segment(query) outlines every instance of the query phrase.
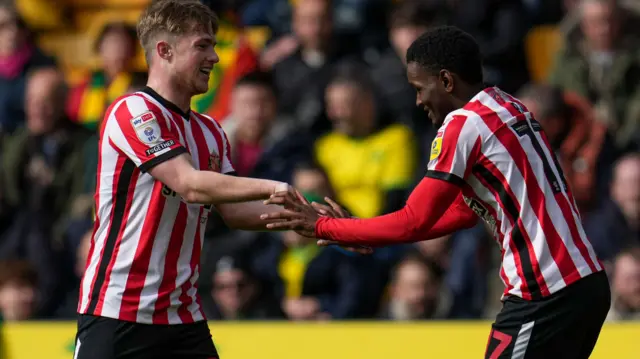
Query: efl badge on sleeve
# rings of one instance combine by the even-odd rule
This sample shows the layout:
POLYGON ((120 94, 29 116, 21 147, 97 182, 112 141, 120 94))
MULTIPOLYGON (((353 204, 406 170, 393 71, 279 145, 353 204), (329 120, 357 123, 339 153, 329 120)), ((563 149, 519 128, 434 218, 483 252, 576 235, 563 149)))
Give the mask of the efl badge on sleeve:
POLYGON ((221 170, 221 160, 220 156, 216 153, 211 153, 209 159, 208 167, 210 171, 218 172, 218 174, 221 170))
POLYGON ((150 145, 154 144, 160 141, 161 131, 160 126, 155 116, 152 112, 147 112, 131 120, 132 125, 139 139, 144 143, 150 145))

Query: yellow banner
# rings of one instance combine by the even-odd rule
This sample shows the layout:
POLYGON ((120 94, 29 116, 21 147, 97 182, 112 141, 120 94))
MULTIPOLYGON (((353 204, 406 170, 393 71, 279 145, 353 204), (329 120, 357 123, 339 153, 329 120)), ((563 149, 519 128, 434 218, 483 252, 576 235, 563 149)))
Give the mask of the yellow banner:
MULTIPOLYGON (((302 357, 306 359, 354 359, 425 358, 470 359, 483 357, 491 324, 486 322, 462 323, 458 322, 398 323, 373 322, 329 323, 216 323, 210 324, 213 337, 222 359, 247 359, 264 358, 297 359, 302 357)), ((3 329, 4 343, 7 347, 8 359, 72 359, 76 323, 54 323, 7 324, 3 329)), ((640 321, 635 323, 606 324, 591 359, 640 359, 640 321)))

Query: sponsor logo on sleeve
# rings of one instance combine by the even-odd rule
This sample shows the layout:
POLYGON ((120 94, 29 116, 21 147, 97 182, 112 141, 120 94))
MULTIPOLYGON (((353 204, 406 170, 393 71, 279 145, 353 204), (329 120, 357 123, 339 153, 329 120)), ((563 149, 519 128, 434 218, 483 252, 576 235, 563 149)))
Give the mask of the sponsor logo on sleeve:
POLYGON ((155 115, 151 112, 147 112, 131 120, 132 125, 136 134, 141 141, 146 144, 150 145, 155 144, 160 141, 161 131, 160 126, 155 115))

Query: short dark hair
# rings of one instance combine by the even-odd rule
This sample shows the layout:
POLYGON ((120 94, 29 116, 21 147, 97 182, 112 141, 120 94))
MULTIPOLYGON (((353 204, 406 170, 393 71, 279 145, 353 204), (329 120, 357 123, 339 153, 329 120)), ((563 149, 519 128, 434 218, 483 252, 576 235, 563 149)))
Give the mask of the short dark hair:
POLYGON ((137 48, 138 41, 137 34, 135 26, 127 24, 126 22, 112 22, 105 24, 100 31, 94 43, 94 51, 97 52, 99 51, 106 36, 113 32, 120 32, 126 34, 129 39, 130 45, 130 50, 132 55, 135 55, 137 48))
POLYGON ((444 24, 444 12, 441 5, 438 3, 430 2, 422 0, 405 0, 394 7, 389 18, 389 28, 394 29, 404 27, 429 27, 444 24))
POLYGON ((333 71, 328 85, 337 84, 345 84, 352 85, 365 92, 373 93, 374 85, 369 72, 366 70, 368 69, 361 64, 356 62, 345 62, 336 66, 333 71))
POLYGON ((464 81, 470 84, 479 84, 483 82, 482 65, 482 59, 479 47, 477 43, 472 36, 458 28, 453 26, 439 26, 429 30, 414 41, 407 51, 406 58, 407 63, 414 62, 429 71, 436 73, 444 69, 448 70, 456 74, 464 81))
POLYGON ((275 95, 275 87, 272 76, 270 73, 258 70, 247 73, 239 78, 236 82, 234 87, 237 88, 243 86, 257 86, 266 88, 270 91, 275 95))

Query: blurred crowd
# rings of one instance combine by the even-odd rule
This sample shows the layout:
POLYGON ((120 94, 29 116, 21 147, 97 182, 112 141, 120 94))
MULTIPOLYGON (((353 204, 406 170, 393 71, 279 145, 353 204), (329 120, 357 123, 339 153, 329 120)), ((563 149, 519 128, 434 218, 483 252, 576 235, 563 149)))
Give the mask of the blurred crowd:
MULTIPOLYGON (((404 55, 411 42, 432 26, 451 23, 475 36, 484 54, 485 81, 521 98, 544 127, 577 200, 587 234, 607 268, 614 296, 610 320, 640 319, 640 9, 635 2, 607 0, 307 0, 205 1, 220 15, 219 51, 223 60, 212 73, 211 91, 193 100, 193 109, 213 115, 223 126, 231 142, 234 166, 238 174, 286 181, 300 189, 309 200, 320 202, 328 195, 357 217, 371 217, 401 209, 410 191, 425 172, 431 140, 436 132, 423 112, 415 106, 415 90, 406 82, 404 55), (555 28, 564 44, 552 54, 555 61, 542 79, 535 75, 531 65, 547 50, 544 40, 531 52, 531 33, 540 28, 555 28), (255 26, 267 27, 271 35, 263 47, 252 47, 243 30, 255 26)), ((57 60, 38 47, 38 31, 32 31, 10 0, 0 0, 0 316, 6 320, 74 319, 79 285, 91 240, 99 126, 104 111, 115 98, 144 87, 147 74, 131 65, 138 51, 135 29, 128 23, 109 22, 96 37, 94 49, 101 63, 71 84, 57 60)), ((206 314, 211 320, 331 320, 354 319, 403 320, 488 318, 497 312, 502 285, 497 274, 501 253, 483 224, 436 240, 381 249, 371 256, 357 256, 332 248, 317 248, 315 241, 292 232, 246 232, 229 229, 215 214, 209 221, 198 283, 206 314)))

